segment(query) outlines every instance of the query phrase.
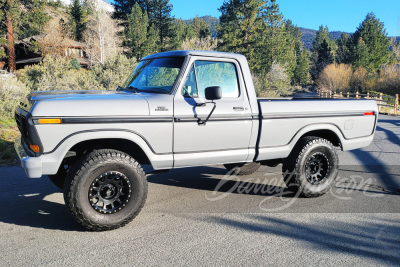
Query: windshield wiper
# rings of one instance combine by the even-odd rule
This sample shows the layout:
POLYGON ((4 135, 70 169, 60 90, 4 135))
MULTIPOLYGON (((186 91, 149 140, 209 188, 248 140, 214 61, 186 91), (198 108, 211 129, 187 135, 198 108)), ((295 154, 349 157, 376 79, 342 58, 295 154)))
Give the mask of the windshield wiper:
POLYGON ((131 86, 126 87, 128 88, 123 88, 119 86, 118 85, 117 91, 127 90, 131 90, 135 93, 138 93, 139 91, 139 89, 135 87, 131 86))

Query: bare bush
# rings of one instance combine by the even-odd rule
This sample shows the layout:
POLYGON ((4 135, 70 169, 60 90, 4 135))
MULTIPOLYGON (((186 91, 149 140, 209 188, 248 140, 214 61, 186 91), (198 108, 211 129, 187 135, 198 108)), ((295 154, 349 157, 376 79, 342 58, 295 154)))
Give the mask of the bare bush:
POLYGON ((260 97, 277 97, 290 95, 293 93, 293 89, 290 85, 290 79, 288 74, 286 68, 277 62, 273 62, 270 71, 264 76, 254 75, 253 78, 255 86, 256 91, 260 97))
POLYGON ((184 50, 195 50, 212 51, 216 50, 218 44, 218 40, 210 37, 202 38, 195 37, 195 38, 189 40, 189 39, 186 40, 182 42, 181 49, 184 50))
POLYGON ((380 74, 378 80, 377 78, 376 86, 376 90, 384 93, 392 95, 396 94, 400 94, 400 66, 398 65, 388 65, 386 66, 380 70, 380 74))
POLYGON ((107 12, 102 8, 96 4, 93 0, 89 2, 92 8, 92 12, 89 17, 87 23, 86 30, 84 34, 85 42, 87 45, 86 53, 87 53, 89 60, 92 65, 99 63, 104 64, 106 60, 115 57, 117 53, 121 52, 121 47, 122 43, 121 39, 118 35, 119 30, 117 21, 111 18, 111 14, 107 12))
POLYGON ((355 91, 353 92, 358 92, 367 90, 368 74, 367 70, 361 66, 357 68, 356 69, 353 73, 350 80, 350 87, 355 91))
POLYGON ((316 81, 317 85, 322 89, 336 91, 345 91, 350 89, 350 82, 352 75, 352 69, 351 65, 347 64, 331 64, 327 65, 321 73, 316 81))

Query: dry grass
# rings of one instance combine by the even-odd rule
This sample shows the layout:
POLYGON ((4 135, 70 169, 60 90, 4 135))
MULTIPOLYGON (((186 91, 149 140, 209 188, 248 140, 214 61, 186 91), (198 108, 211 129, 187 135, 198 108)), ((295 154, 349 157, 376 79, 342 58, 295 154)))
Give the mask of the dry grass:
POLYGON ((0 167, 17 165, 20 162, 14 148, 14 141, 16 137, 20 134, 15 122, 11 120, 5 121, 0 121, 0 167))

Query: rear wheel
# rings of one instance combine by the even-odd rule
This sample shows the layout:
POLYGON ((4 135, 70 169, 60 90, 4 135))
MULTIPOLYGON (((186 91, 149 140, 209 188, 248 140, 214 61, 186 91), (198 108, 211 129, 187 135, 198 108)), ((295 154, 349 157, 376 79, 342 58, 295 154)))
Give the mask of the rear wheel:
POLYGON ((305 137, 296 145, 289 157, 284 160, 282 169, 285 183, 290 190, 303 196, 308 197, 317 197, 326 193, 331 187, 338 173, 338 156, 331 142, 325 139, 316 137, 305 137))
POLYGON ((224 164, 224 166, 227 170, 231 171, 231 170, 235 171, 235 174, 238 175, 247 175, 251 174, 255 172, 259 169, 260 165, 260 163, 258 162, 252 162, 250 163, 240 163, 224 164))
POLYGON ((139 164, 130 156, 120 151, 119 150, 98 150, 90 153, 80 160, 68 174, 64 187, 64 199, 69 208, 71 213, 80 224, 88 229, 96 231, 110 230, 118 228, 128 223, 134 219, 143 207, 147 196, 147 183, 145 173, 139 164))

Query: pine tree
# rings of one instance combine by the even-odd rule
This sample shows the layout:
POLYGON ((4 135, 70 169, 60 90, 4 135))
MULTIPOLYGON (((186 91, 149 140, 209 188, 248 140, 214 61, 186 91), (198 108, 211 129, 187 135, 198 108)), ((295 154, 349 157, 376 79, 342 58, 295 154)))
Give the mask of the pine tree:
POLYGON ((83 39, 83 33, 85 30, 86 26, 86 22, 87 12, 84 7, 81 3, 80 0, 73 0, 70 10, 71 24, 72 22, 73 31, 73 35, 76 41, 82 41, 83 39))
POLYGON ((196 16, 191 24, 191 25, 197 37, 201 38, 205 38, 211 36, 211 32, 206 22, 201 19, 197 17, 196 16))
POLYGON ((6 29, 6 40, 2 41, 6 48, 8 64, 9 71, 16 71, 16 59, 14 38, 14 29, 17 21, 20 16, 21 12, 18 0, 0 0, 0 16, 1 22, 5 23, 6 29))
POLYGON ((318 32, 317 31, 316 37, 313 43, 311 58, 311 67, 310 71, 311 75, 314 80, 318 77, 319 73, 329 64, 334 63, 334 56, 336 49, 336 42, 330 38, 328 27, 324 27, 321 25, 318 32))
POLYGON ((231 0, 229 1, 224 1, 223 5, 218 9, 222 13, 220 19, 220 24, 217 29, 220 37, 222 41, 219 45, 219 50, 231 52, 240 53, 246 56, 254 71, 262 68, 256 58, 256 54, 258 50, 263 28, 263 23, 260 10, 264 9, 268 1, 248 0, 231 0))
POLYGON ((293 70, 292 84, 299 85, 304 85, 308 83, 308 79, 310 68, 309 59, 309 55, 308 51, 304 47, 303 43, 301 40, 301 32, 299 28, 293 24, 291 20, 287 20, 285 24, 286 30, 290 33, 291 37, 294 41, 295 46, 296 64, 294 71, 293 70))
POLYGON ((350 39, 347 33, 342 33, 342 34, 338 40, 337 41, 336 61, 339 65, 340 64, 342 63, 347 64, 351 62, 351 54, 350 50, 351 48, 351 44, 350 39))
POLYGON ((296 67, 294 71, 293 83, 295 84, 302 85, 306 85, 309 81, 310 62, 309 61, 309 53, 307 49, 303 48, 298 57, 297 55, 296 62, 296 67))
POLYGON ((146 12, 141 9, 137 2, 133 7, 131 13, 128 17, 127 23, 127 27, 125 29, 125 44, 129 49, 128 55, 136 58, 139 60, 145 56, 156 51, 156 45, 158 38, 157 33, 154 27, 149 25, 148 17, 146 12))
POLYGON ((171 30, 172 26, 172 18, 171 16, 172 6, 169 2, 169 0, 154 0, 151 2, 151 10, 149 10, 150 18, 150 25, 154 25, 157 30, 158 30, 159 34, 159 39, 161 51, 165 51, 169 44, 164 40, 173 34, 171 30))
POLYGON ((384 28, 384 23, 379 21, 380 20, 375 17, 374 13, 369 13, 353 35, 352 37, 353 49, 353 56, 354 54, 353 62, 357 62, 357 64, 364 64, 360 66, 362 66, 370 71, 376 71, 384 64, 389 60, 389 51, 390 41, 384 28), (358 44, 362 40, 365 44, 358 44), (363 54, 367 58, 360 58, 363 54), (364 52, 365 49, 368 53, 364 52))
POLYGON ((152 0, 114 0, 113 3, 114 6, 114 10, 113 17, 117 19, 127 20, 129 15, 131 14, 132 9, 136 3, 141 7, 143 11, 147 11, 148 15, 151 11, 150 2, 152 0))
POLYGON ((275 0, 270 0, 262 11, 263 25, 263 29, 260 40, 261 48, 259 53, 257 53, 261 67, 260 72, 265 73, 269 71, 273 62, 279 63, 280 65, 285 67, 287 74, 291 80, 296 66, 295 39, 286 27, 286 23, 282 15, 279 10, 279 7, 275 0))
POLYGON ((367 45, 362 38, 363 37, 360 37, 354 49, 353 50, 353 63, 354 67, 363 67, 367 69, 370 65, 370 60, 371 60, 370 56, 371 56, 367 45))

